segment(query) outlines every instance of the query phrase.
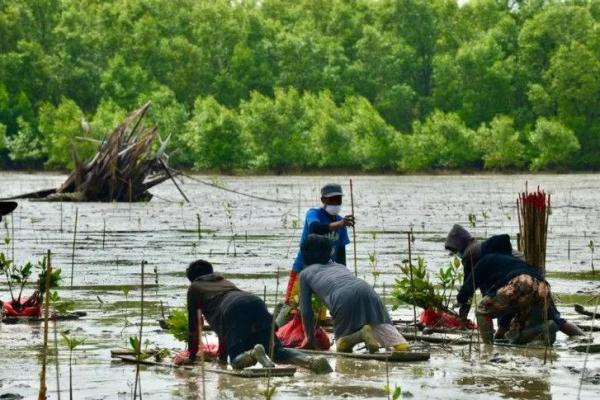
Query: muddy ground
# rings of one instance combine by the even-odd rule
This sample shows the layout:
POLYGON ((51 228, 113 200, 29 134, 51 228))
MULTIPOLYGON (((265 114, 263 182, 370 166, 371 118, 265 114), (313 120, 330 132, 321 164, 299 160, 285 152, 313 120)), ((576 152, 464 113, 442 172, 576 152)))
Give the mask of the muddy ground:
MULTIPOLYGON (((235 190, 284 202, 274 203, 230 193, 186 179, 183 188, 192 203, 186 204, 170 181, 154 189, 155 198, 149 203, 125 204, 77 204, 22 201, 7 225, 0 223, 0 238, 14 238, 4 251, 14 252, 17 262, 39 259, 49 248, 53 254, 53 264, 62 268, 64 278, 60 296, 75 301, 76 309, 89 315, 78 321, 64 321, 57 323, 60 388, 62 398, 68 398, 68 350, 60 339, 60 332, 68 330, 70 335, 86 339, 74 352, 73 378, 75 399, 130 399, 136 367, 111 361, 109 349, 126 346, 129 338, 139 330, 140 261, 147 260, 144 336, 154 345, 177 349, 185 346, 160 329, 156 321, 171 308, 184 306, 186 283, 183 272, 187 263, 197 258, 207 259, 242 288, 265 296, 270 307, 283 295, 288 271, 295 255, 305 210, 318 204, 320 185, 334 180, 347 184, 347 177, 332 176, 240 177, 197 177, 235 190), (76 209, 78 216, 74 261, 71 257, 76 209), (73 290, 68 289, 73 266, 73 290), (281 278, 277 289, 277 270, 281 278), (197 214, 200 218, 200 239, 197 214)), ((412 226, 415 233, 414 254, 424 256, 433 272, 450 261, 442 246, 445 235, 453 223, 468 225, 468 214, 476 214, 477 222, 471 230, 478 237, 518 231, 515 199, 528 180, 530 188, 538 184, 552 194, 553 211, 550 222, 547 269, 552 272, 584 272, 592 270, 589 241, 600 242, 600 175, 475 176, 363 176, 354 178, 359 275, 371 283, 374 278, 368 253, 376 254, 377 292, 389 291, 398 272, 398 263, 407 257, 406 229, 412 226)), ((389 384, 401 386, 405 398, 452 399, 564 399, 577 398, 581 383, 581 398, 597 398, 600 391, 600 355, 589 355, 586 366, 591 372, 581 382, 584 354, 568 350, 573 343, 560 333, 550 362, 545 364, 542 350, 432 345, 430 362, 389 365, 389 384)), ((327 376, 315 376, 301 371, 293 378, 275 378, 276 398, 387 398, 382 388, 386 385, 385 363, 330 359, 336 372, 327 376)), ((0 395, 16 394, 28 399, 37 397, 42 332, 39 324, 0 325, 0 395)), ((200 373, 143 367, 141 378, 144 399, 200 398, 202 389, 200 373)), ((575 301, 593 310, 595 303, 592 295, 600 293, 600 280, 573 280, 566 274, 549 278, 561 311, 569 319, 590 325, 590 321, 574 313, 572 305, 575 301)), ((267 381, 206 374, 207 398, 260 398, 267 381)), ((64 180, 64 175, 1 173, 0 178, 0 197, 56 186, 64 180)), ((57 399, 55 358, 52 354, 48 374, 49 398, 57 399)), ((412 310, 405 306, 391 312, 397 318, 412 319, 412 310)), ((3 276, 0 280, 0 297, 7 299, 8 292, 3 276)), ((342 213, 350 211, 348 195, 342 213)), ((349 264, 352 268, 352 247, 348 248, 349 264)))

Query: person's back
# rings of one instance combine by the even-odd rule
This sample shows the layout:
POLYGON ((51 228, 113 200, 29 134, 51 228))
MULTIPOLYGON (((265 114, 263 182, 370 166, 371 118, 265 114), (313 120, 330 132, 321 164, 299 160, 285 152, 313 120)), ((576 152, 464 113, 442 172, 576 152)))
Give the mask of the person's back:
POLYGON ((457 296, 458 302, 464 304, 478 287, 484 295, 491 294, 497 289, 505 284, 517 275, 525 274, 540 280, 544 280, 539 270, 529 265, 523 261, 511 255, 496 253, 486 255, 479 260, 474 269, 465 280, 463 285, 457 296))
POLYGON ((339 304, 341 294, 355 289, 366 283, 354 276, 346 266, 332 262, 327 264, 315 264, 302 271, 300 275, 301 279, 305 279, 315 293, 325 304, 332 314, 339 308, 339 304))
POLYGON ((318 235, 309 235, 301 247, 307 267, 299 274, 300 283, 300 310, 304 327, 307 337, 307 345, 311 347, 314 343, 314 318, 311 300, 313 293, 325 303, 330 312, 334 322, 334 331, 337 341, 338 351, 351 351, 354 344, 364 340, 370 352, 376 352, 381 347, 393 347, 397 350, 407 350, 408 346, 405 340, 391 324, 391 320, 381 300, 370 285, 364 281, 355 277, 345 266, 330 261, 331 251, 331 243, 328 239, 318 235))

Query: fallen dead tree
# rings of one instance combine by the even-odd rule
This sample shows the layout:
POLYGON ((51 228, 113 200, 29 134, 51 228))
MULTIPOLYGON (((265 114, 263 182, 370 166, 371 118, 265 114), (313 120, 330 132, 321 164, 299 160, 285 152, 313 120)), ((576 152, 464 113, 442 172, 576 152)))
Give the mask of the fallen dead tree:
POLYGON ((153 144, 158 135, 158 128, 146 126, 141 122, 152 104, 149 102, 140 108, 134 111, 101 142, 95 155, 90 160, 80 163, 74 153, 75 168, 61 186, 55 189, 42 190, 17 196, 12 198, 30 198, 49 201, 72 201, 85 202, 90 201, 109 202, 113 201, 126 202, 149 201, 152 196, 147 190, 168 179, 174 179, 165 161, 165 148, 169 139, 159 145, 158 150, 153 151, 153 144))

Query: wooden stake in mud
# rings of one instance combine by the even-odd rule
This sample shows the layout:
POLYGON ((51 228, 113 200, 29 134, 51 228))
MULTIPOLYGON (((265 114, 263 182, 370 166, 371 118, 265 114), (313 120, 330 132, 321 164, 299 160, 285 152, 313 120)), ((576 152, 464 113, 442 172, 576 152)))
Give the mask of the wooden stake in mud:
POLYGON ((140 368, 141 352, 142 336, 143 332, 144 310, 144 272, 146 261, 142 259, 141 266, 141 288, 140 311, 140 318, 139 341, 139 347, 136 354, 137 358, 136 371, 134 389, 134 400, 137 398, 138 388, 140 400, 142 400, 142 394, 140 378, 140 368))
MULTIPOLYGON (((277 314, 273 313, 271 331, 270 335, 269 350, 269 356, 272 361, 274 356, 275 338, 275 330, 277 314)), ((275 303, 275 307, 278 302, 279 283, 280 271, 279 266, 277 267, 276 280, 275 303)), ((271 383, 271 369, 269 369, 267 377, 267 386, 266 391, 267 397, 268 395, 274 393, 275 388, 271 389, 270 385, 271 383)))
POLYGON ((105 243, 106 229, 106 220, 107 219, 103 218, 103 226, 102 243, 102 248, 104 251, 105 247, 105 243))
POLYGON ((417 328, 416 305, 416 296, 415 291, 413 274, 412 255, 412 249, 413 231, 412 226, 410 230, 411 231, 407 232, 408 242, 408 257, 410 276, 411 287, 413 296, 413 317, 414 331, 415 337, 417 336, 418 326, 417 328))
POLYGON ((198 340, 200 352, 201 375, 202 387, 202 400, 206 399, 206 391, 205 370, 204 362, 205 360, 204 354, 203 335, 203 328, 204 324, 201 312, 200 310, 197 310, 197 319, 199 322, 199 336, 198 340))
POLYGON ((198 239, 200 240, 202 238, 201 233, 201 218, 199 213, 196 214, 197 220, 197 227, 198 239))
POLYGON ((47 391, 46 380, 47 353, 48 343, 48 332, 49 310, 49 306, 50 294, 49 296, 52 269, 51 266, 51 253, 49 249, 47 253, 46 266, 44 304, 44 331, 42 353, 42 369, 40 375, 40 384, 38 400, 46 400, 46 395, 47 391))
POLYGON ((71 291, 73 287, 74 268, 75 250, 75 248, 77 231, 78 217, 78 208, 76 208, 76 213, 75 218, 73 235, 72 248, 72 263, 71 267, 70 286, 71 291))
MULTIPOLYGON (((357 275, 357 260, 356 239, 356 234, 355 227, 353 224, 352 228, 353 236, 353 244, 354 266, 354 271, 356 277, 357 275)), ((350 187, 351 209, 351 213, 354 218, 354 207, 353 192, 353 188, 352 179, 350 179, 349 182, 350 187)))

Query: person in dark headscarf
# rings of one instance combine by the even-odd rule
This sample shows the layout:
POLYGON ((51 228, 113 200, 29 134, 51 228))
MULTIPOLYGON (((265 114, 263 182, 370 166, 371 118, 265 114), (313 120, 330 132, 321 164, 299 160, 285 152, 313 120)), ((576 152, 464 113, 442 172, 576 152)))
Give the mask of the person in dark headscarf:
MULTIPOLYGON (((455 224, 448 234, 445 244, 446 249, 460 258, 464 269, 464 279, 463 284, 469 279, 473 266, 477 264, 484 256, 491 254, 500 254, 512 256, 522 261, 525 261, 523 254, 514 249, 511 244, 509 235, 505 234, 495 235, 483 241, 478 241, 461 225, 455 224)), ((548 307, 548 319, 555 322, 559 330, 569 336, 575 336, 584 335, 583 331, 575 325, 562 318, 552 298, 550 297, 548 307)), ((508 314, 498 318, 498 329, 495 336, 499 339, 504 337, 509 328, 514 315, 508 314)), ((459 313, 466 316, 465 310, 461 310, 459 313)), ((470 307, 470 304, 466 303, 462 307, 470 307)))

